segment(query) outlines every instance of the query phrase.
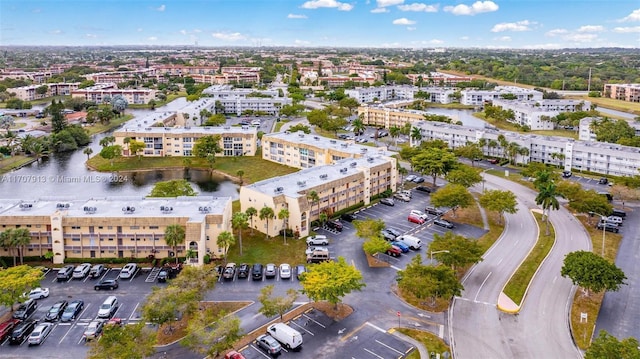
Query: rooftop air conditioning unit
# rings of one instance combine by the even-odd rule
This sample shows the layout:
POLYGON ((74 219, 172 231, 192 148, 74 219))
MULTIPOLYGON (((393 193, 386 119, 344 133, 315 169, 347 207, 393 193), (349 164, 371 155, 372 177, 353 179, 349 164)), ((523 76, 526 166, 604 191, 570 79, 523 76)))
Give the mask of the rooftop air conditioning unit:
POLYGON ((299 181, 298 180, 297 185, 301 187, 305 187, 306 185, 306 181, 299 181))
POLYGON ((330 140, 330 143, 335 144, 337 143, 336 140, 330 140))
POLYGON ((373 162, 374 160, 374 158, 372 157, 370 157, 366 160, 369 162, 373 162))
POLYGON ((122 211, 125 213, 131 213, 135 212, 135 207, 131 206, 125 206, 127 207, 122 207, 122 211))
POLYGON ((320 177, 320 179, 327 179, 328 177, 328 175, 326 174, 322 174, 318 177, 320 177))
POLYGON ((283 187, 278 187, 274 189, 274 192, 277 193, 281 193, 283 191, 283 187))
POLYGON ((351 165, 350 166, 352 167, 356 167, 357 166, 357 162, 353 162, 349 164, 351 165))
POLYGON ((341 169, 340 170, 341 173, 345 173, 349 170, 347 168, 343 168, 341 169))

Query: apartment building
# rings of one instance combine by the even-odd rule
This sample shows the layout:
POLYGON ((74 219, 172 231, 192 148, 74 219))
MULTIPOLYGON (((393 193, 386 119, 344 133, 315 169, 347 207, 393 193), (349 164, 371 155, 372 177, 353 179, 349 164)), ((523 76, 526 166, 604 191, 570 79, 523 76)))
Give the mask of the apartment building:
POLYGON ((75 98, 83 98, 87 101, 92 101, 97 103, 101 103, 108 99, 112 98, 115 96, 120 95, 124 97, 129 104, 146 104, 151 100, 156 98, 156 90, 146 89, 147 88, 135 89, 119 89, 115 83, 101 83, 93 86, 81 89, 76 89, 71 92, 71 96, 75 98))
MULTIPOLYGON (((587 117, 581 119, 579 125, 579 140, 584 141, 597 141, 596 134, 591 129, 591 124, 595 121, 601 120, 601 118, 587 117)), ((630 126, 635 129, 635 136, 640 136, 640 123, 628 121, 630 126)))
POLYGON ((500 99, 505 95, 515 95, 518 101, 533 100, 543 100, 543 93, 539 91, 513 86, 498 86, 491 90, 485 90, 469 89, 461 91, 461 96, 460 103, 464 105, 479 106, 483 106, 485 103, 494 101, 500 99))
POLYGON ((215 103, 218 101, 224 113, 241 116, 249 111, 254 113, 259 112, 277 116, 283 106, 292 104, 292 99, 285 97, 279 97, 278 90, 268 90, 240 89, 235 89, 228 85, 214 85, 204 90, 202 94, 209 95, 213 102, 206 106, 212 109, 210 112, 215 113, 215 103))
MULTIPOLYGON (((97 198, 79 200, 75 199, 41 199, 30 201, 4 199, 0 201, 0 229, 27 228, 31 234, 31 241, 26 247, 24 256, 42 256, 49 251, 53 252, 53 263, 58 264, 64 263, 66 258, 136 258, 184 256, 190 251, 196 256, 189 261, 195 265, 202 265, 207 254, 214 258, 223 257, 225 248, 218 248, 216 243, 218 235, 224 231, 231 231, 231 205, 232 201, 230 197, 200 197, 159 198, 129 197, 97 198), (185 242, 177 247, 177 253, 165 242, 164 235, 165 229, 171 225, 179 225, 185 227, 185 242)), ((0 249, 1 255, 6 256, 12 255, 5 249, 0 249)))
POLYGON ((431 73, 415 74, 407 74, 406 76, 411 80, 414 85, 426 84, 431 85, 442 87, 453 87, 462 82, 469 82, 473 80, 473 77, 463 76, 459 76, 438 72, 429 72, 431 73))
POLYGON ((367 156, 376 155, 393 156, 395 152, 387 151, 387 147, 373 147, 357 144, 352 141, 345 141, 314 135, 308 135, 301 131, 294 133, 285 130, 285 132, 266 134, 262 136, 262 157, 266 160, 283 164, 292 167, 304 169, 319 166, 331 165, 338 161, 349 158, 359 158, 367 156))
POLYGON ((130 71, 102 72, 88 74, 84 76, 89 80, 92 80, 96 83, 119 83, 131 80, 139 79, 142 82, 144 78, 155 77, 156 73, 155 69, 151 68, 143 68, 138 70, 130 71))
POLYGON ((50 83, 46 84, 30 85, 9 89, 16 94, 16 98, 26 101, 30 101, 55 96, 69 96, 73 91, 78 89, 80 83, 50 83), (42 94, 37 93, 37 89, 42 86, 47 86, 47 91, 42 94))
POLYGON ((556 116, 563 112, 574 112, 589 108, 590 102, 579 100, 564 99, 558 100, 554 99, 536 100, 515 100, 497 99, 493 101, 493 105, 500 108, 513 111, 514 115, 514 119, 508 121, 523 126, 527 126, 532 130, 554 130, 554 123, 548 119, 556 116))
POLYGON ((452 97, 455 91, 453 88, 431 87, 401 86, 381 86, 377 87, 360 87, 353 89, 345 90, 345 95, 356 99, 361 103, 372 103, 376 101, 413 100, 418 92, 425 93, 429 95, 425 100, 429 102, 447 104, 452 102, 452 97))
POLYGON ((640 102, 640 84, 605 84, 603 96, 609 98, 625 101, 632 102, 640 102))
POLYGON ((424 116, 428 113, 426 111, 397 109, 385 106, 365 106, 358 107, 358 115, 362 120, 365 125, 379 127, 390 128, 395 126, 398 127, 403 127, 407 122, 412 124, 424 120, 424 116))
POLYGON ((320 213, 332 214, 338 211, 360 203, 366 205, 370 203, 371 197, 389 189, 396 191, 397 174, 396 159, 380 155, 340 160, 331 165, 308 168, 296 173, 262 181, 241 187, 240 194, 241 211, 245 211, 251 206, 259 212, 264 206, 272 209, 276 217, 263 221, 257 215, 252 218, 252 226, 259 231, 274 236, 287 227, 300 236, 308 236, 311 230, 311 222, 318 219, 320 213), (283 209, 290 211, 288 220, 277 219, 278 214, 283 209), (318 195, 320 201, 312 202, 308 195, 313 191, 318 195))

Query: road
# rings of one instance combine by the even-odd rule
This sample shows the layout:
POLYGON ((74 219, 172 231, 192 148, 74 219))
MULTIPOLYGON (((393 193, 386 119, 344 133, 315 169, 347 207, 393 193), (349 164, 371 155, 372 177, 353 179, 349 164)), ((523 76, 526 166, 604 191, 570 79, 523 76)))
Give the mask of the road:
POLYGON ((497 299, 505 283, 535 242, 537 230, 533 217, 528 212, 528 208, 539 208, 534 204, 535 193, 529 189, 496 176, 485 175, 485 187, 509 189, 519 198, 519 213, 505 216, 507 223, 504 233, 484 257, 483 261, 476 265, 463 280, 465 291, 461 297, 454 299, 450 312, 451 337, 455 358, 539 358, 548 357, 577 358, 582 357, 573 345, 568 326, 570 303, 575 289, 570 280, 560 277, 560 270, 564 256, 571 251, 589 248, 589 238, 581 224, 564 208, 552 212, 551 220, 556 230, 556 243, 549 256, 543 263, 532 283, 519 315, 501 313, 496 307, 497 299))

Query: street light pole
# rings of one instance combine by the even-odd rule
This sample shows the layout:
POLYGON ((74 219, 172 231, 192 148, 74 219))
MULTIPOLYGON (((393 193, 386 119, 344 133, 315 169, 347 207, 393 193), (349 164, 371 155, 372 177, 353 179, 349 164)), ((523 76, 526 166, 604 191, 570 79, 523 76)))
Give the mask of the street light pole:
POLYGON ((601 254, 603 258, 605 254, 605 247, 606 227, 606 219, 607 217, 598 213, 594 212, 589 212, 590 216, 597 215, 601 218, 600 219, 602 227, 602 247, 601 254))
POLYGON ((450 251, 448 250, 442 250, 438 251, 431 251, 430 254, 430 265, 433 265, 433 254, 444 253, 450 253, 450 251))

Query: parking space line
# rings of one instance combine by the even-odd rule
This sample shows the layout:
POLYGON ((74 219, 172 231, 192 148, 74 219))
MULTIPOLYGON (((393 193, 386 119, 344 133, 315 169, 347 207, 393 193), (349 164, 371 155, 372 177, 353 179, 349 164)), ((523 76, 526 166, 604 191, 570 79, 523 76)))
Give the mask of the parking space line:
POLYGON ((366 348, 363 348, 363 350, 364 350, 372 355, 373 355, 380 359, 386 359, 383 357, 378 355, 372 351, 366 348))
POLYGON ((310 331, 306 329, 302 326, 298 324, 297 323, 292 321, 292 322, 290 323, 295 325, 306 332, 312 335, 313 337, 314 335, 315 334, 310 331))
POLYGON ((375 341, 379 344, 399 354, 403 355, 404 353, 380 341, 376 339, 375 341))
POLYGON ((131 314, 128 319, 131 320, 135 319, 133 317, 136 312, 137 309, 140 304, 140 302, 138 302, 134 308, 131 314))
POLYGON ((311 321, 312 321, 317 324, 323 328, 327 329, 326 328, 326 326, 322 324, 310 317, 305 314, 303 314, 304 317, 311 321))
POLYGON ((366 322, 365 324, 381 332, 386 333, 387 331, 369 322, 366 322))

